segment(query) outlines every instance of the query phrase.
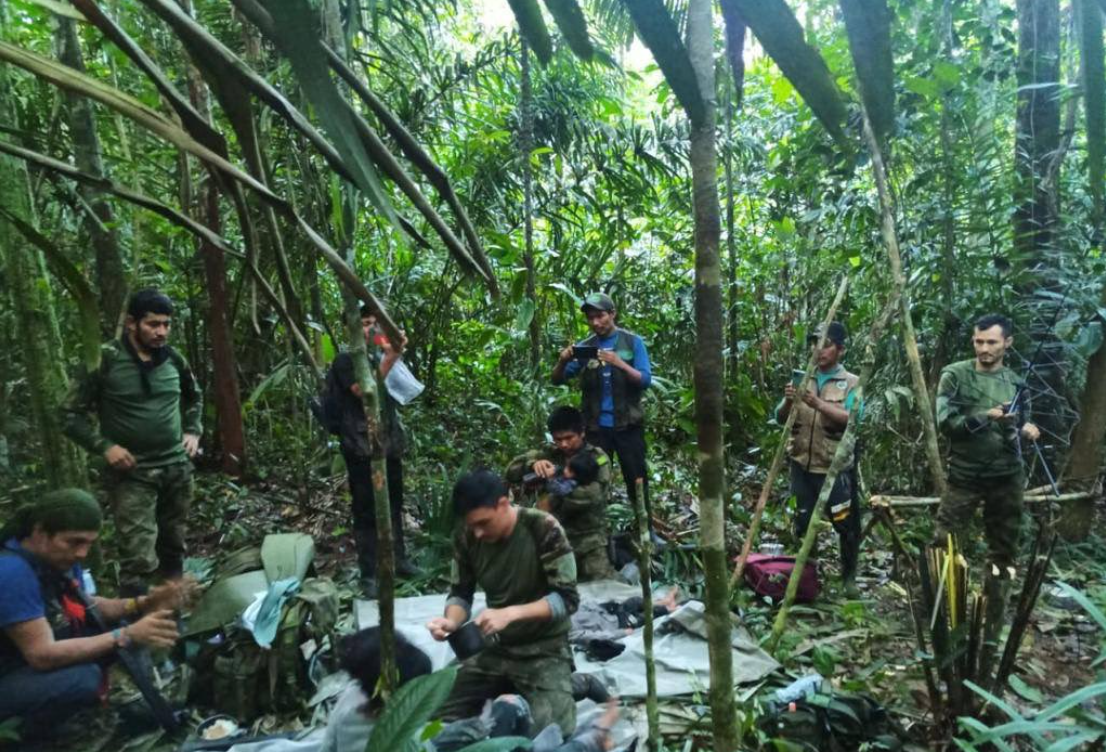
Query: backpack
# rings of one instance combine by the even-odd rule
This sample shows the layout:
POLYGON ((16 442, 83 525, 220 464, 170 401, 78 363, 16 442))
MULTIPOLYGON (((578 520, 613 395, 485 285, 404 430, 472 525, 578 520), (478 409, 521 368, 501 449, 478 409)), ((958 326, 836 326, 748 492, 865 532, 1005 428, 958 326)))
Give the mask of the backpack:
POLYGON ((300 710, 313 693, 310 686, 311 666, 332 642, 339 609, 338 590, 330 579, 307 576, 314 553, 313 541, 304 534, 278 534, 266 536, 262 546, 231 553, 219 569, 219 576, 190 616, 185 635, 189 641, 193 678, 188 694, 192 700, 247 723, 266 713, 300 710), (283 604, 275 638, 268 649, 259 646, 250 632, 238 624, 238 618, 257 592, 264 590, 271 581, 293 576, 302 581, 299 590, 283 604))
POLYGON ((853 752, 863 746, 869 750, 888 750, 894 752, 903 748, 901 731, 882 706, 867 694, 831 690, 813 693, 789 703, 769 702, 766 711, 758 723, 759 727, 774 740, 788 743, 788 747, 813 752, 853 752))
MULTIPOLYGON (((777 556, 755 553, 749 553, 743 575, 746 582, 758 595, 771 598, 775 603, 783 600, 795 563, 795 558, 788 556, 777 556)), ((802 603, 811 602, 818 597, 820 590, 816 563, 808 560, 804 567, 796 595, 796 602, 802 603)))
POLYGON ((340 435, 342 424, 343 398, 342 390, 332 365, 327 373, 324 385, 318 396, 312 398, 309 402, 309 407, 312 413, 329 434, 340 435))

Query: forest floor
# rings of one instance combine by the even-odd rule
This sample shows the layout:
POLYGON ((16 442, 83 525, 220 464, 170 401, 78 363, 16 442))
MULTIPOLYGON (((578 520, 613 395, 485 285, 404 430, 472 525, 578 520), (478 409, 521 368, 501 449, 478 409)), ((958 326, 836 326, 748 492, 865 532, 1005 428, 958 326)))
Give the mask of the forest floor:
MULTIPOLYGON (((783 686, 793 678, 816 670, 840 689, 868 692, 885 705, 917 743, 926 739, 932 721, 905 591, 898 579, 888 536, 876 525, 863 543, 859 576, 860 599, 846 600, 837 583, 835 535, 827 523, 819 536, 822 593, 815 602, 792 608, 792 621, 776 654, 785 668, 761 687, 761 692, 783 686)), ((338 583, 343 603, 338 630, 353 630, 352 604, 357 582, 344 476, 325 477, 306 489, 275 478, 240 486, 204 473, 200 476, 190 552, 198 563, 209 563, 240 547, 258 544, 267 532, 308 532, 316 542, 316 570, 338 583)), ((1080 606, 1054 589, 1053 582, 1061 579, 1086 591, 1104 587, 1106 563, 1092 553, 1106 550, 1104 541, 1096 536, 1083 545, 1060 544, 1022 648, 1007 700, 1025 714, 1096 680, 1091 663, 1103 647, 1104 636, 1080 606)), ((405 518, 410 550, 424 574, 398 585, 397 596, 445 591, 449 560, 448 525, 441 516, 447 489, 439 481, 415 482, 408 487, 408 498, 416 500, 405 518)), ((695 550, 697 535, 696 501, 688 494, 660 493, 654 498, 658 528, 672 543, 654 562, 654 582, 657 588, 678 585, 689 597, 701 596, 702 580, 695 550)), ((695 712, 662 713, 662 728, 676 738, 710 738, 704 698, 693 697, 686 703, 695 712)), ((70 749, 133 752, 177 749, 156 731, 125 741, 119 727, 113 734, 104 729, 100 744, 86 742, 70 749)), ((742 619, 755 638, 763 639, 770 631, 776 608, 744 590, 740 597, 742 619)), ((310 713, 298 716, 265 716, 252 725, 253 732, 266 733, 305 727, 313 721, 310 713)), ((788 511, 778 506, 768 509, 762 539, 789 543, 788 511)), ((896 524, 906 541, 921 541, 929 534, 927 512, 900 515, 896 524)), ((628 515, 624 504, 614 504, 612 516, 628 515)), ((756 703, 744 703, 742 713, 755 714, 756 703)), ((743 529, 734 527, 730 541, 740 541, 743 529)), ((209 711, 196 708, 192 720, 201 720, 209 711)))

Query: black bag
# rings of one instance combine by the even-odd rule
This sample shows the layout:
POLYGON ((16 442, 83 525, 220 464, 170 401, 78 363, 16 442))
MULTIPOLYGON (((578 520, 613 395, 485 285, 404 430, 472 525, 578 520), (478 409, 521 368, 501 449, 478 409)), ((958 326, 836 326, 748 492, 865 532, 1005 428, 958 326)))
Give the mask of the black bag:
POLYGON ((342 424, 343 396, 342 389, 332 366, 327 373, 324 386, 319 395, 309 401, 309 407, 312 413, 322 426, 332 435, 340 435, 342 424))

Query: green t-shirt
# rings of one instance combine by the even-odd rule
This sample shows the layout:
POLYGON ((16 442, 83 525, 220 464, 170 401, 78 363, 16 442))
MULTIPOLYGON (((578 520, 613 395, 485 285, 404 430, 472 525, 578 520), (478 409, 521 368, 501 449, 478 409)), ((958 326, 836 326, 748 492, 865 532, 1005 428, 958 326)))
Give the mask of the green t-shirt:
MULTIPOLYGON (((1018 421, 996 421, 985 416, 988 410, 1013 400, 1022 381, 1006 366, 994 372, 977 372, 974 359, 954 363, 943 369, 936 394, 936 412, 938 428, 950 439, 949 476, 956 481, 1009 476, 1021 470, 1021 462, 1017 452, 1018 421)), ((1020 411, 1023 420, 1028 420, 1029 400, 1021 400, 1020 411)))
POLYGON ((139 467, 147 468, 171 465, 188 459, 182 444, 183 433, 201 434, 202 399, 194 378, 182 355, 165 351, 157 362, 141 365, 125 344, 118 340, 103 347, 101 368, 75 382, 63 408, 65 432, 71 439, 91 453, 101 454, 113 445, 121 445, 133 455, 139 467))
POLYGON ((514 622, 499 634, 499 643, 504 646, 533 647, 537 653, 549 641, 564 642, 569 629, 569 618, 579 604, 574 556, 562 528, 553 516, 535 509, 517 508, 518 519, 512 533, 503 540, 492 542, 478 539, 463 526, 454 536, 454 555, 448 604, 459 605, 469 611, 477 586, 485 592, 488 607, 495 608, 526 604, 546 598, 553 612, 553 619, 546 621, 514 622))

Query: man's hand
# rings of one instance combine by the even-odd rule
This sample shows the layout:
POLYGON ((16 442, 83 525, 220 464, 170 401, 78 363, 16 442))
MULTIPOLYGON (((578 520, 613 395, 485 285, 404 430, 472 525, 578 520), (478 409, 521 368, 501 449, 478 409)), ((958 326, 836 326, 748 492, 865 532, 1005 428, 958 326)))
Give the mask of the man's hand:
POLYGON ((1030 441, 1035 442, 1040 438, 1040 429, 1034 424, 1030 423, 1026 423, 1021 429, 1022 436, 1030 441))
POLYGON ((435 640, 440 642, 445 640, 461 626, 449 618, 443 617, 436 617, 428 622, 426 626, 435 640))
POLYGON ((818 396, 811 392, 807 391, 801 395, 801 399, 807 406, 819 411, 822 401, 818 396))
POLYGON ((104 456, 109 465, 115 470, 126 471, 134 468, 136 464, 134 457, 128 450, 120 445, 116 444, 105 451, 104 456))
POLYGON ((987 417, 993 421, 1012 420, 1016 420, 1018 413, 1009 411, 1010 403, 1005 403, 992 408, 986 412, 987 417))
POLYGON ((794 384, 789 381, 786 385, 784 389, 784 397, 786 401, 791 402, 793 401, 796 395, 796 388, 794 384))
POLYGON ((572 359, 574 354, 574 345, 570 344, 559 353, 558 359, 561 364, 566 363, 572 359))
POLYGON ((627 366, 626 362, 621 358, 616 351, 612 350, 600 349, 597 356, 598 360, 604 364, 608 364, 616 368, 625 369, 627 366))
POLYGON ((191 604, 200 589, 197 581, 191 577, 185 577, 180 579, 169 581, 151 589, 146 596, 142 604, 144 610, 148 612, 163 610, 179 610, 191 604))
POLYGON ((135 642, 146 647, 157 648, 168 648, 173 646, 179 638, 176 622, 172 617, 172 612, 167 610, 158 610, 147 615, 132 625, 126 627, 126 634, 135 642))
POLYGON ((550 460, 540 459, 533 462, 532 469, 537 476, 546 479, 556 476, 556 467, 550 460))
POLYGON ((486 637, 501 632, 514 621, 514 610, 510 607, 498 609, 490 608, 482 611, 474 620, 486 637))
POLYGON ((194 458, 199 453, 199 446, 200 436, 195 434, 185 433, 182 440, 182 444, 186 452, 190 458, 194 458))

